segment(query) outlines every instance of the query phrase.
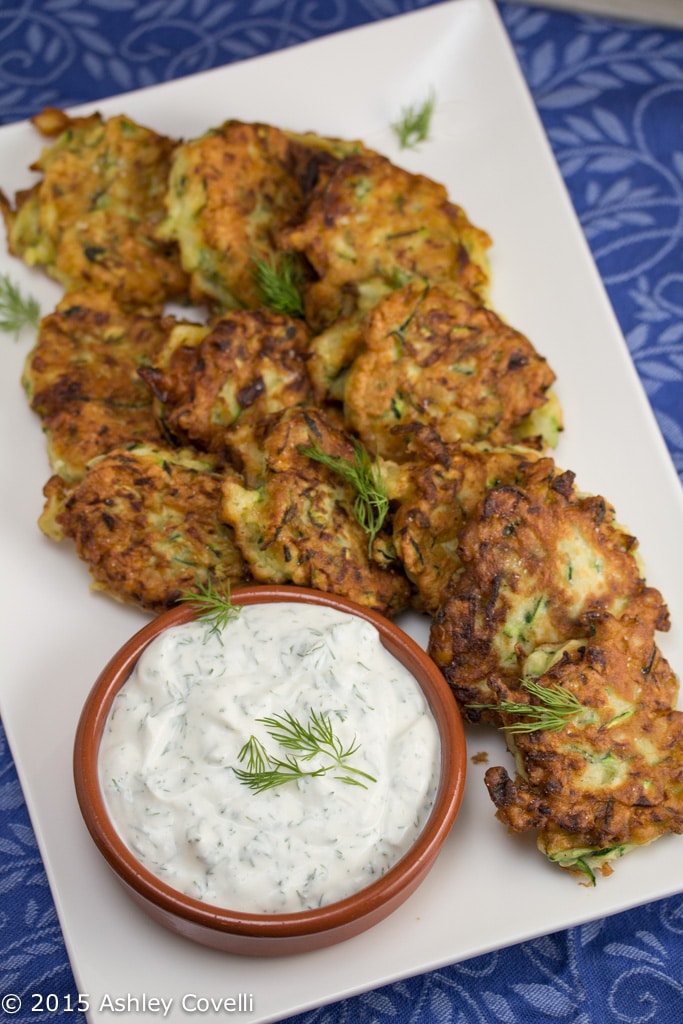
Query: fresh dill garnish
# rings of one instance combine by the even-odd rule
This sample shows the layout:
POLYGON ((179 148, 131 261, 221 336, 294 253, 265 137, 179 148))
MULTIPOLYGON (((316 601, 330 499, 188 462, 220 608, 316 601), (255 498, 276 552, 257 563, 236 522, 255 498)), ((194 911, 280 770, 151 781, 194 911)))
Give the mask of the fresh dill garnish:
POLYGON ((541 703, 535 704, 504 700, 496 704, 469 704, 468 707, 495 711, 503 714, 515 716, 520 720, 500 726, 506 732, 514 734, 527 733, 538 731, 558 731, 585 709, 574 694, 556 685, 544 686, 532 679, 522 679, 521 684, 528 693, 536 698, 541 703))
POLYGON ((282 252, 263 259, 253 259, 255 281, 262 303, 274 312, 300 318, 304 316, 303 300, 301 291, 302 277, 300 267, 292 253, 282 252))
POLYGON ((307 724, 303 723, 288 712, 256 720, 265 726, 269 736, 288 752, 284 758, 269 753, 261 742, 253 734, 238 753, 238 759, 246 768, 232 768, 238 779, 257 794, 306 777, 319 777, 335 771, 333 778, 346 784, 367 787, 363 779, 376 783, 373 776, 346 763, 358 751, 359 746, 355 739, 346 749, 335 733, 328 713, 311 711, 307 724), (313 769, 304 766, 318 755, 331 759, 329 763, 313 769))
POLYGON ((252 735, 239 752, 238 759, 242 762, 246 761, 247 769, 234 769, 238 776, 243 775, 253 776, 260 775, 268 770, 270 761, 266 750, 261 741, 252 735))
POLYGON ((433 90, 427 99, 420 105, 412 105, 402 109, 401 119, 391 125, 392 129, 397 137, 401 149, 413 148, 428 138, 436 99, 433 90))
POLYGON ((355 439, 352 439, 354 454, 352 461, 339 456, 329 455, 322 450, 316 442, 310 446, 299 445, 299 452, 318 462, 337 473, 357 490, 353 510, 356 520, 369 536, 368 550, 370 550, 375 539, 383 525, 389 510, 389 501, 379 468, 372 463, 366 449, 355 439))
POLYGON ((35 329, 39 326, 41 313, 39 304, 33 296, 24 297, 19 288, 6 274, 1 274, 0 279, 0 330, 14 334, 17 338, 24 327, 29 326, 35 329))
POLYGON ((179 599, 193 606, 198 610, 198 617, 210 626, 210 631, 219 635, 229 622, 239 615, 240 607, 232 604, 229 583, 225 583, 225 589, 218 589, 210 576, 206 582, 198 583, 196 589, 183 591, 179 599))

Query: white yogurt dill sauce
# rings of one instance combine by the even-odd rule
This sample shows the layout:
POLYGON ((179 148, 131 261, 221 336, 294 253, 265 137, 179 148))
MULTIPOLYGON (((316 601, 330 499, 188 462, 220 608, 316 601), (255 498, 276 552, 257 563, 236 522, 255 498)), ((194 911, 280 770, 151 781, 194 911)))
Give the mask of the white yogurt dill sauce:
MULTIPOLYGON (((213 905, 255 913, 295 912, 336 902, 369 885, 400 859, 420 833, 432 806, 439 778, 439 743, 437 725, 413 675, 385 650, 374 626, 360 618, 326 607, 293 602, 244 606, 220 636, 201 620, 168 629, 150 644, 116 698, 100 747, 100 780, 110 812, 124 842, 150 871, 175 889, 213 905), (292 752, 282 748, 258 719, 289 715, 306 726, 312 713, 325 716, 344 748, 357 747, 342 769, 296 779, 256 793, 234 773, 248 767, 239 752, 254 735, 269 754, 284 760, 292 752), (347 784, 338 775, 359 779, 364 785, 347 784), (376 782, 354 774, 351 769, 372 775, 376 782)), ((330 757, 317 752, 310 762, 298 761, 308 771, 331 764, 330 757)))

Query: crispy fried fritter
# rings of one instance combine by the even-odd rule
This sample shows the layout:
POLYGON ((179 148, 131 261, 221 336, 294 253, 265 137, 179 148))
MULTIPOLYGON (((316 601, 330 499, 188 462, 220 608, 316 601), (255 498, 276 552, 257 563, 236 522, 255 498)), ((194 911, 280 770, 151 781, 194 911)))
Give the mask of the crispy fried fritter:
POLYGON ((236 541, 254 578, 261 582, 298 584, 336 593, 391 615, 407 607, 411 587, 397 562, 389 534, 383 530, 375 540, 370 553, 368 536, 354 516, 355 489, 334 471, 302 454, 300 447, 317 446, 328 455, 352 462, 354 449, 348 436, 328 423, 321 410, 296 407, 278 416, 264 441, 265 475, 260 485, 248 489, 236 472, 226 471, 223 489, 223 517, 235 532, 236 541))
POLYGON ((432 429, 424 428, 415 430, 406 428, 408 459, 392 470, 385 467, 388 494, 395 504, 393 519, 393 539, 400 560, 415 589, 414 606, 434 616, 443 603, 449 583, 462 566, 458 545, 460 535, 469 517, 478 506, 485 493, 493 487, 517 482, 528 460, 539 458, 536 452, 527 449, 495 448, 482 444, 445 444, 432 429))
POLYGON ((523 660, 537 647, 587 636, 589 617, 597 612, 638 615, 638 608, 652 605, 660 630, 668 627, 668 612, 659 592, 646 586, 636 553, 637 541, 616 522, 614 509, 600 496, 582 495, 575 489, 573 472, 560 472, 550 458, 540 458, 521 467, 518 482, 494 487, 485 494, 460 534, 459 555, 464 567, 453 578, 448 594, 431 627, 429 652, 447 677, 467 717, 476 721, 481 714, 467 705, 494 701, 488 677, 498 674, 513 683, 520 678, 523 660))
POLYGON ((59 477, 52 477, 45 486, 46 505, 39 525, 52 539, 73 539, 79 557, 88 565, 95 588, 119 600, 156 612, 175 605, 182 593, 212 579, 216 584, 245 582, 250 576, 235 544, 232 531, 220 518, 221 478, 210 455, 200 457, 190 450, 140 446, 114 450, 91 463, 82 482, 69 489, 59 477))
MULTIPOLYGON (((594 621, 590 637, 559 646, 535 682, 575 696, 582 708, 559 729, 508 734, 508 743, 516 758, 517 772, 514 780, 503 767, 491 767, 484 776, 499 819, 515 832, 536 830, 539 849, 554 863, 589 875, 634 847, 644 845, 669 832, 683 833, 683 713, 674 709, 679 681, 654 641, 656 618, 648 608, 639 617, 599 615, 594 621)), ((497 702, 543 703, 501 680, 493 681, 497 702)), ((508 726, 518 723, 521 716, 507 713, 501 716, 508 726)), ((524 666, 526 676, 534 675, 538 666, 524 666)))
POLYGON ((42 419, 52 468, 66 480, 73 482, 81 478, 89 460, 115 447, 138 441, 161 442, 162 435, 154 414, 151 393, 138 374, 139 368, 157 355, 171 328, 173 320, 148 314, 127 312, 119 308, 106 292, 91 290, 66 294, 53 312, 42 319, 35 345, 25 361, 23 381, 31 406, 42 419))
POLYGON ((61 409, 43 418, 43 428, 46 438, 48 459, 52 470, 68 484, 78 483, 83 477, 90 462, 95 458, 117 448, 141 444, 164 445, 167 441, 150 404, 138 407, 115 404, 107 401, 95 399, 83 402, 74 401, 67 404, 61 409))
POLYGON ((348 157, 358 155, 373 155, 374 151, 370 149, 361 141, 322 136, 313 132, 297 132, 283 129, 289 144, 288 165, 298 181, 305 197, 309 196, 315 188, 320 189, 334 172, 340 161, 348 157))
POLYGON ((121 305, 157 306, 186 291, 186 277, 181 269, 176 246, 159 240, 155 231, 165 215, 164 199, 174 142, 122 116, 105 120, 98 114, 76 119, 50 109, 33 119, 38 129, 57 138, 45 148, 32 168, 43 173, 40 182, 16 196, 14 209, 6 197, 1 197, 0 205, 6 224, 10 252, 30 265, 38 265, 68 290, 90 287, 107 289, 121 305))
POLYGON ((179 325, 172 331, 154 366, 141 369, 141 375, 158 399, 160 417, 169 433, 181 443, 190 443, 200 448, 217 452, 228 451, 240 469, 256 460, 254 431, 261 420, 288 407, 311 400, 311 388, 304 361, 309 332, 301 321, 264 310, 237 310, 225 314, 210 327, 195 325, 179 325))
POLYGON ((116 404, 139 406, 152 403, 152 396, 138 374, 138 368, 156 357, 173 323, 171 319, 122 311, 107 293, 94 291, 67 293, 60 301, 55 310, 41 321, 36 343, 26 360, 23 381, 32 408, 41 416, 56 412, 72 401, 106 400, 116 404))
POLYGON ((290 165, 290 141, 284 132, 272 126, 229 120, 222 125, 177 147, 174 155, 166 200, 167 216, 161 229, 161 236, 178 242, 184 268, 190 276, 190 292, 194 301, 225 309, 243 306, 254 308, 262 303, 254 273, 254 261, 268 259, 278 251, 277 234, 300 209, 303 202, 303 192, 294 170, 290 165))
POLYGON ((370 314, 363 332, 363 348, 353 361, 344 386, 344 412, 350 428, 359 435, 367 447, 386 458, 399 459, 405 457, 403 437, 394 428, 416 422, 429 424, 446 442, 486 440, 493 445, 516 443, 522 439, 524 418, 544 404, 555 374, 526 337, 504 323, 494 312, 481 305, 474 295, 452 284, 426 286, 414 282, 382 299, 370 314))
POLYGON ((379 297, 411 279, 430 280, 452 279, 482 294, 486 292, 488 281, 487 250, 490 244, 489 236, 470 222, 461 207, 449 201, 445 187, 421 175, 411 174, 375 152, 346 157, 312 194, 301 221, 280 234, 281 246, 304 254, 318 276, 305 289, 306 318, 314 331, 323 331, 341 317, 350 316, 355 309, 370 309, 379 297))

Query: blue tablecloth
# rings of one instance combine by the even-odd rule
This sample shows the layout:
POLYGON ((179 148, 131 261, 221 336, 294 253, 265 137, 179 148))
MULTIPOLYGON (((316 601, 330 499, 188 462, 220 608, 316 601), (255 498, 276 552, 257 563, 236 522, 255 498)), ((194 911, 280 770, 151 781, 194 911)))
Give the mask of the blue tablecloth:
MULTIPOLYGON (((637 367, 680 476, 683 472, 683 31, 502 2, 500 11, 637 367)), ((425 0, 349 0, 327 4, 296 0, 4 0, 0 9, 0 122, 27 118, 47 105, 66 106, 111 95, 289 46, 321 35, 431 5, 425 0)), ((615 1024, 619 1022, 669 1024, 683 1020, 683 895, 483 956, 301 1015, 295 1021, 320 1024, 424 1021, 436 1024, 565 1022, 569 1024, 615 1024)), ((65 1010, 76 1003, 77 995, 54 906, 7 743, 0 730, 0 1020, 39 1022, 65 1016, 80 1022, 81 1014, 65 1010), (53 994, 58 1010, 32 999, 31 994, 53 994), (18 1013, 1 996, 19 994, 24 1006, 18 1013)))

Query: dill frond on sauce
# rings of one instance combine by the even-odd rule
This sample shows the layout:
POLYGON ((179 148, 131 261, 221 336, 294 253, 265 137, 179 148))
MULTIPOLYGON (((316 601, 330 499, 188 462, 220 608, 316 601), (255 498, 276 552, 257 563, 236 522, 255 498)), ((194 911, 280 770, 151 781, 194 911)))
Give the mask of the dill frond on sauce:
POLYGON ((33 296, 24 296, 18 286, 5 274, 1 274, 0 279, 0 330, 18 337, 24 327, 38 328, 40 321, 41 313, 39 304, 33 296))
POLYGON ((269 753, 261 741, 252 735, 239 751, 238 758, 246 767, 233 769, 238 779, 257 794, 306 777, 319 777, 335 771, 333 778, 347 784, 367 788, 365 781, 376 782, 374 777, 348 764, 348 760, 358 751, 359 746, 355 739, 346 748, 335 733, 330 717, 324 712, 311 711, 307 723, 303 723, 288 712, 256 720, 266 726, 269 736, 288 752, 284 758, 269 753), (329 759, 330 763, 314 768, 305 767, 317 754, 329 759))

